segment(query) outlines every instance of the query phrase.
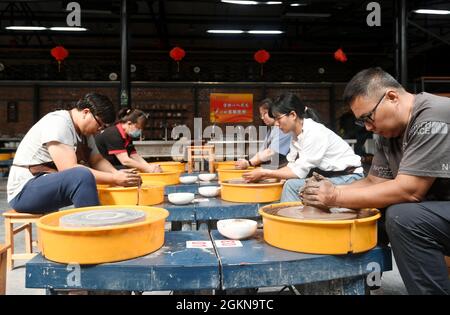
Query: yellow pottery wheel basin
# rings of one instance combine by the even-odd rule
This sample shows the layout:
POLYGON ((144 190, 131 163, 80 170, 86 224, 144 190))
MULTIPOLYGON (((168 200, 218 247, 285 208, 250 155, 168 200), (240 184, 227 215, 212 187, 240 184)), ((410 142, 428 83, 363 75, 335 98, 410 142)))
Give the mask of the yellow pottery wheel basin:
POLYGON ((241 184, 237 184, 222 182, 221 185, 221 198, 226 201, 237 202, 251 203, 264 202, 272 202, 280 200, 284 182, 269 183, 261 184, 255 184, 249 183, 241 184))
POLYGON ((108 205, 138 205, 138 187, 103 187, 97 184, 97 188, 100 204, 105 206, 108 205))
POLYGON ((164 200, 164 185, 163 183, 157 184, 150 182, 148 182, 139 188, 138 193, 139 193, 138 200, 138 205, 146 205, 146 206, 159 204, 163 202, 164 200))
POLYGON ((11 153, 0 153, 0 161, 3 161, 11 159, 12 157, 11 153))
POLYGON ((235 165, 235 161, 221 161, 219 162, 215 162, 215 169, 218 170, 225 168, 230 169, 234 169, 235 165))
POLYGON ((141 176, 142 180, 142 184, 144 185, 148 182, 153 182, 155 181, 162 182, 166 185, 175 185, 180 183, 179 178, 181 172, 177 171, 165 171, 161 173, 140 173, 139 175, 141 176))
POLYGON ((232 179, 243 179, 242 175, 251 171, 255 169, 254 167, 249 167, 248 169, 242 170, 231 168, 227 168, 223 168, 218 170, 218 177, 219 181, 223 182, 232 179))
POLYGON ((42 254, 48 259, 60 263, 94 264, 112 262, 130 259, 145 255, 158 250, 164 243, 164 223, 169 214, 167 210, 155 207, 137 206, 127 206, 126 209, 139 210, 145 212, 146 216, 144 221, 134 223, 96 227, 68 228, 59 226, 60 218, 65 215, 94 210, 103 210, 124 209, 124 206, 98 206, 73 209, 51 213, 40 218, 37 223, 39 244, 42 254))
POLYGON ((264 206, 258 210, 263 219, 263 226, 264 238, 267 243, 278 248, 299 252, 317 254, 342 254, 363 252, 371 249, 377 245, 377 221, 381 215, 377 209, 363 209, 373 211, 374 215, 364 218, 348 220, 332 220, 328 221, 316 220, 304 220, 285 217, 269 214, 271 209, 283 207, 303 206, 302 202, 287 202, 283 203, 275 204, 264 206))
POLYGON ((185 172, 185 163, 172 161, 168 161, 164 162, 153 162, 148 164, 159 164, 164 172, 169 172, 173 171, 178 172, 185 172))

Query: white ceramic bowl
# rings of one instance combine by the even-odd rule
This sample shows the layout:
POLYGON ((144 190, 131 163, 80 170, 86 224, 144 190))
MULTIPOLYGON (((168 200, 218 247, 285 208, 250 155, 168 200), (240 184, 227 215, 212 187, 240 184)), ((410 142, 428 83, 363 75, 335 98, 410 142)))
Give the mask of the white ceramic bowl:
POLYGON ((186 184, 191 184, 195 183, 198 179, 198 177, 196 176, 182 176, 179 178, 181 183, 186 184))
POLYGON ((230 239, 237 240, 248 238, 253 235, 256 231, 257 227, 257 222, 253 220, 245 219, 228 219, 224 220, 218 220, 217 225, 218 231, 224 236, 230 239))
POLYGON ((208 174, 199 174, 199 176, 198 176, 201 181, 210 181, 216 178, 217 175, 214 173, 210 173, 208 174))
POLYGON ((201 195, 205 197, 214 197, 218 195, 220 190, 220 187, 218 186, 206 186, 204 187, 199 187, 198 191, 200 195, 201 195))
POLYGON ((168 195, 168 197, 169 201, 174 204, 179 205, 187 204, 193 201, 194 199, 194 194, 192 193, 172 193, 168 195))

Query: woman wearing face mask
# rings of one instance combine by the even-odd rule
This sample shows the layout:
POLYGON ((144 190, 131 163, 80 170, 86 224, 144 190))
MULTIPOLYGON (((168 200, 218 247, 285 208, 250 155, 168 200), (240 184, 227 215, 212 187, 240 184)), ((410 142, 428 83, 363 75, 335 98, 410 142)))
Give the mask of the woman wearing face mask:
POLYGON ((363 170, 361 166, 360 158, 345 141, 332 131, 316 121, 318 117, 313 111, 305 106, 295 94, 286 93, 279 96, 268 114, 275 119, 275 124, 285 133, 291 133, 292 139, 289 153, 287 157, 288 165, 278 170, 257 169, 242 176, 248 181, 255 181, 268 178, 288 179, 283 188, 281 202, 299 201, 299 189, 304 186, 306 178, 311 176, 314 171, 326 177, 335 184, 343 184, 350 183, 363 177, 363 170))
POLYGON ((134 168, 144 173, 163 172, 159 165, 153 164, 148 164, 136 151, 132 143, 133 138, 136 139, 140 138, 142 131, 147 121, 147 115, 142 111, 138 109, 128 109, 126 108, 119 111, 117 115, 118 118, 115 124, 107 128, 95 138, 97 146, 101 154, 113 165, 117 168, 134 168))

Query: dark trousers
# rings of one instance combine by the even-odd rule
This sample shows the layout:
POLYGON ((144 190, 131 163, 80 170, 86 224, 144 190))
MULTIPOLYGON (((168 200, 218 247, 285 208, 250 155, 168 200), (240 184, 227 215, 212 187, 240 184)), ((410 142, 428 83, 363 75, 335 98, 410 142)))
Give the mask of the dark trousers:
MULTIPOLYGON (((391 206, 386 209, 384 220, 387 234, 402 278, 409 294, 450 294, 450 282, 444 256, 450 254, 450 201, 428 201, 419 203, 404 203, 391 206)), ((380 243, 385 243, 382 233, 384 229, 380 228, 380 243)))
POLYGON ((89 169, 82 167, 76 167, 61 172, 46 174, 41 174, 36 176, 27 183, 19 194, 8 204, 18 212, 31 213, 47 213, 56 211, 63 207, 73 205, 78 208, 79 207, 95 206, 99 204, 95 178, 89 169))

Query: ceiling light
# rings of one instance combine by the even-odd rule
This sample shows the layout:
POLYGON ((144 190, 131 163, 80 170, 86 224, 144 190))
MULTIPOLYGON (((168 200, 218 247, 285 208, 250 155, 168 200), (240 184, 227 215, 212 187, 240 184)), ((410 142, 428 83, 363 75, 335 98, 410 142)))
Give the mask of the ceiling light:
POLYGON ((450 11, 448 10, 443 10, 425 9, 419 9, 414 11, 414 12, 420 14, 433 14, 442 15, 446 15, 450 14, 450 11))
POLYGON ((270 5, 278 5, 283 3, 280 1, 267 1, 269 2, 265 2, 265 4, 270 5))
POLYGON ((274 30, 251 30, 247 32, 250 34, 282 34, 283 32, 284 31, 274 30))
POLYGON ((305 6, 308 4, 302 3, 291 3, 290 6, 294 7, 305 6))
POLYGON ((32 31, 37 31, 44 30, 48 29, 46 27, 36 26, 7 26, 6 29, 9 30, 15 30, 32 31))
POLYGON ((87 31, 87 29, 82 27, 51 27, 50 30, 55 31, 87 31))
POLYGON ((248 1, 232 0, 221 0, 221 2, 226 3, 234 4, 249 5, 255 5, 260 4, 256 1, 248 1))
POLYGON ((207 30, 208 33, 221 34, 240 34, 245 32, 242 30, 207 30))

